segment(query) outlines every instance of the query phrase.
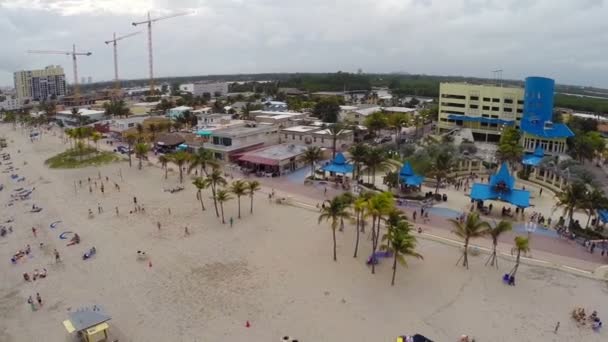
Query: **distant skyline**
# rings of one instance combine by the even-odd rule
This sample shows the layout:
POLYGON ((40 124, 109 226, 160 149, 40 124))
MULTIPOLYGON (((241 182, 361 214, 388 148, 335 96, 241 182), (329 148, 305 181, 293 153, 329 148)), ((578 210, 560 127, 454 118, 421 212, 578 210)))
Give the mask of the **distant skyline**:
MULTIPOLYGON (((317 0, 51 0, 0 0, 0 36, 4 38, 0 56, 0 86, 13 86, 13 71, 25 69, 38 69, 54 64, 63 66, 68 82, 73 82, 70 56, 26 54, 27 49, 69 50, 74 42, 78 50, 91 51, 93 56, 79 58, 79 77, 90 77, 98 81, 111 80, 113 76, 112 48, 104 43, 115 31, 119 35, 146 29, 132 26, 131 22, 143 19, 148 9, 156 16, 188 10, 195 14, 159 22, 153 26, 154 66, 157 77, 276 72, 356 72, 359 68, 368 73, 408 72, 414 74, 453 75, 492 78, 492 70, 503 69, 503 79, 522 79, 531 74, 555 78, 558 83, 608 88, 608 4, 602 0, 317 0)), ((119 70, 122 79, 139 79, 148 77, 147 41, 145 33, 119 43, 119 70)))

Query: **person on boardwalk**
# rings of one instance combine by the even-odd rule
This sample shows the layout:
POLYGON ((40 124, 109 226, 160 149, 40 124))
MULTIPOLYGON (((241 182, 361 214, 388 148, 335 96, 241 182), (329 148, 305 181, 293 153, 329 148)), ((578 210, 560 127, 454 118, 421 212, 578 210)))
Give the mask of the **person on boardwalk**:
POLYGON ((556 335, 560 326, 560 322, 558 321, 555 327, 554 332, 556 335))
POLYGON ((39 293, 36 293, 36 299, 39 305, 41 306, 43 305, 42 300, 42 299, 39 293))
POLYGON ((185 226, 184 230, 185 236, 189 236, 190 234, 187 226, 185 226))
POLYGON ((134 196, 133 198, 133 202, 136 206, 137 204, 137 197, 134 196))
POLYGON ((99 202, 98 204, 98 214, 101 214, 103 211, 103 209, 101 205, 100 204, 99 202))
POLYGON ((37 236, 37 231, 35 227, 32 227, 32 232, 34 237, 36 238, 37 236))

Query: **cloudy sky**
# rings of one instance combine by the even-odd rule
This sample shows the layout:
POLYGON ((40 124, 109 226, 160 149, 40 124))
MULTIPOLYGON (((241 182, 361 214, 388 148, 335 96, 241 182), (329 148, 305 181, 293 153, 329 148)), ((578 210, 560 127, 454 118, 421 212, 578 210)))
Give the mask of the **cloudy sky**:
MULTIPOLYGON (((21 69, 39 68, 49 64, 62 64, 71 82, 72 66, 68 56, 26 54, 27 49, 69 50, 74 42, 81 51, 91 51, 94 55, 79 59, 79 74, 98 80, 113 79, 112 48, 103 43, 116 31, 119 35, 146 29, 130 25, 133 20, 142 20, 149 9, 154 17, 184 11, 193 11, 190 15, 158 22, 153 28, 155 74, 161 76, 273 72, 316 72, 349 71, 380 72, 403 71, 414 73, 491 77, 491 69, 504 69, 503 78, 521 79, 532 74, 553 77, 560 83, 608 87, 608 4, 602 0, 0 0, 0 85, 12 85, 12 72, 21 69)), ((145 33, 119 43, 120 78, 147 78, 147 43, 145 33)))

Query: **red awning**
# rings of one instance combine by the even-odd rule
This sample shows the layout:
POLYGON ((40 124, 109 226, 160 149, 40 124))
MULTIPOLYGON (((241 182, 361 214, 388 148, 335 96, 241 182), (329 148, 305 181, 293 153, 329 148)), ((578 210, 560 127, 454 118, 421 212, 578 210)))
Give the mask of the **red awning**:
POLYGON ((279 161, 273 159, 250 155, 245 154, 239 158, 240 161, 244 161, 249 162, 255 164, 259 164, 273 166, 279 165, 279 161))

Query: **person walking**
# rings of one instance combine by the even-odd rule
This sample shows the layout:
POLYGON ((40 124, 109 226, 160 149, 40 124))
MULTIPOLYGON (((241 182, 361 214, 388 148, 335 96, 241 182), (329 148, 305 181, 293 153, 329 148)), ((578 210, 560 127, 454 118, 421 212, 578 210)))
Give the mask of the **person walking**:
POLYGON ((157 221, 157 227, 160 232, 161 229, 161 225, 160 221, 157 221))
POLYGON ((116 216, 119 216, 119 210, 117 206, 115 208, 116 216))
POLYGON ((37 231, 35 227, 32 227, 32 232, 34 237, 36 238, 37 236, 37 231))
POLYGON ((36 299, 39 305, 41 306, 43 305, 42 300, 42 299, 39 293, 36 293, 36 299))
POLYGON ((35 304, 31 295, 30 295, 27 300, 27 303, 31 305, 31 307, 32 311, 36 311, 37 310, 35 304))
POLYGON ((230 217, 230 227, 233 227, 233 223, 234 221, 233 217, 230 217))
POLYGON ((187 226, 185 226, 184 230, 185 236, 189 236, 190 234, 187 226))
POLYGON ((558 321, 555 327, 554 332, 556 335, 560 326, 560 322, 558 321))
POLYGON ((57 249, 54 249, 54 254, 56 263, 59 263, 61 261, 59 251, 58 253, 57 249))

